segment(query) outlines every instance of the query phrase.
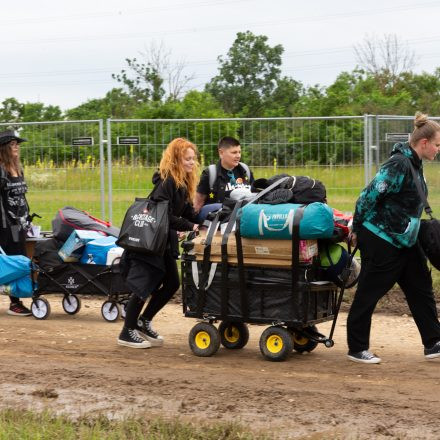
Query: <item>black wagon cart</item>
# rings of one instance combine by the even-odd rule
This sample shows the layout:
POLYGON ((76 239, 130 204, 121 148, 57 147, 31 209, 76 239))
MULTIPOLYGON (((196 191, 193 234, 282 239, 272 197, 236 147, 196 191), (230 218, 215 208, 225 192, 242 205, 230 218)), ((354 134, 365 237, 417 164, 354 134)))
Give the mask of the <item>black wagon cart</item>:
POLYGON ((36 319, 46 319, 50 316, 51 310, 49 301, 44 297, 48 294, 63 294, 62 303, 63 310, 70 315, 76 315, 81 310, 81 295, 106 296, 101 308, 101 315, 107 322, 115 322, 121 317, 125 317, 125 307, 131 293, 124 281, 120 272, 119 258, 110 265, 87 264, 77 263, 60 263, 57 253, 59 246, 53 238, 41 244, 40 248, 36 247, 32 265, 34 274, 35 287, 31 305, 31 312, 36 319))
POLYGON ((316 260, 301 262, 299 248, 299 224, 301 220, 301 209, 296 213, 293 222, 291 246, 291 258, 288 265, 283 267, 265 266, 264 259, 258 264, 247 264, 243 254, 243 239, 240 232, 240 221, 236 216, 239 205, 237 203, 224 232, 221 236, 220 258, 213 258, 212 253, 212 243, 220 213, 216 216, 202 241, 204 248, 202 257, 194 251, 197 239, 193 238, 184 243, 184 251, 182 257, 182 291, 184 316, 200 320, 191 330, 189 336, 189 344, 193 353, 198 356, 210 356, 216 353, 221 345, 228 349, 241 349, 247 344, 249 337, 248 324, 267 325, 266 329, 262 332, 259 343, 261 353, 268 361, 285 361, 294 350, 298 352, 309 352, 315 349, 320 342, 329 347, 334 346, 333 335, 344 289, 343 282, 340 287, 332 282, 321 279, 319 268, 316 260), (319 333, 316 325, 326 321, 333 321, 329 337, 319 333), (228 251, 232 241, 237 252, 232 257, 228 251), (217 328, 214 324, 220 322, 217 328))

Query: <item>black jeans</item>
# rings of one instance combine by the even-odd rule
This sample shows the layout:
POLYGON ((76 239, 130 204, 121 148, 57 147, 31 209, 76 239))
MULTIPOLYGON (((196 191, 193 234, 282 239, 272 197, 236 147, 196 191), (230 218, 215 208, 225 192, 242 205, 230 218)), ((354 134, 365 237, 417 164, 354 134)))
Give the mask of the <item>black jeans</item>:
POLYGON ((377 303, 397 282, 404 293, 414 320, 418 328, 424 347, 430 347, 440 340, 440 327, 435 300, 433 295, 431 274, 428 268, 426 258, 418 243, 412 247, 399 249, 362 227, 358 234, 358 242, 361 255, 361 270, 357 290, 347 319, 347 339, 349 350, 356 352, 368 349, 372 315, 377 303))

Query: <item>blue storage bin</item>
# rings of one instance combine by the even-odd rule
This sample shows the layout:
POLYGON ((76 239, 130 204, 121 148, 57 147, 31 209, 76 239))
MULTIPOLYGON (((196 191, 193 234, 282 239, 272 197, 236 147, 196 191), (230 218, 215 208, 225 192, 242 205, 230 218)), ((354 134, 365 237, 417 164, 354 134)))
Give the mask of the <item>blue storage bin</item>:
POLYGON ((107 237, 102 237, 89 242, 86 245, 84 251, 80 260, 81 263, 86 264, 93 264, 104 265, 106 264, 107 254, 110 249, 116 247, 115 241, 116 243, 117 238, 109 236, 107 237))

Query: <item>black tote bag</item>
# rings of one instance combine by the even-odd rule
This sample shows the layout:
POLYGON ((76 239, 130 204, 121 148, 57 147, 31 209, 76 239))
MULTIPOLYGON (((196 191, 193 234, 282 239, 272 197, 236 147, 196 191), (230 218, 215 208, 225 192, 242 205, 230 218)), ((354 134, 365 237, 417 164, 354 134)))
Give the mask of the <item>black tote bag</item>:
POLYGON ((117 245, 127 250, 145 254, 163 256, 167 245, 169 229, 169 200, 156 202, 148 198, 136 198, 134 203, 128 209, 124 218, 118 240, 116 242, 117 245))

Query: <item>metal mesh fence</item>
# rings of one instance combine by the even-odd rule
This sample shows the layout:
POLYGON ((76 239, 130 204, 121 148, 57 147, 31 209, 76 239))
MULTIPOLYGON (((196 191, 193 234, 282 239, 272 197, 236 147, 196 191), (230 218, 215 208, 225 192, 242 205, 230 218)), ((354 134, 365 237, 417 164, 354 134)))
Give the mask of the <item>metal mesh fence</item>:
POLYGON ((27 197, 31 211, 38 214, 43 218, 37 221, 44 230, 50 230, 52 220, 58 209, 68 205, 87 210, 98 216, 105 216, 105 188, 103 136, 103 125, 101 120, 92 121, 46 122, 9 124, 0 124, 0 132, 9 128, 19 130, 20 137, 28 140, 20 145, 20 155, 29 189, 27 197))
MULTIPOLYGON (((326 185, 329 205, 344 211, 352 211, 360 191, 375 173, 379 165, 388 157, 395 141, 407 139, 412 129, 414 116, 369 116, 359 117, 328 117, 296 118, 155 120, 107 120, 105 137, 103 120, 44 122, 32 122, 13 124, 28 141, 21 145, 21 156, 29 189, 28 199, 32 210, 44 217, 40 222, 45 231, 51 228, 50 222, 59 208, 69 205, 113 221, 114 225, 120 225, 127 208, 136 196, 146 196, 152 187, 151 178, 160 161, 162 152, 171 140, 177 137, 186 137, 199 147, 201 168, 218 161, 217 144, 222 136, 236 137, 242 145, 242 161, 250 166, 256 178, 285 173, 310 176, 322 181, 326 185)), ((435 211, 440 210, 440 187, 439 160, 424 165, 430 191, 430 201, 435 211)), ((0 123, 0 131, 12 124, 0 123)))
POLYGON ((250 166, 256 178, 265 177, 284 172, 299 175, 307 175, 322 180, 326 186, 329 194, 329 203, 334 196, 340 209, 352 211, 354 200, 365 181, 364 150, 364 117, 336 117, 318 118, 217 119, 213 120, 196 119, 181 120, 107 120, 107 129, 109 146, 108 169, 110 194, 109 195, 109 212, 116 224, 120 223, 127 206, 135 196, 145 196, 152 187, 151 176, 158 166, 163 150, 171 140, 177 137, 185 137, 196 144, 200 153, 201 168, 218 160, 217 145, 220 138, 224 136, 231 136, 239 139, 242 147, 242 161, 250 166))

